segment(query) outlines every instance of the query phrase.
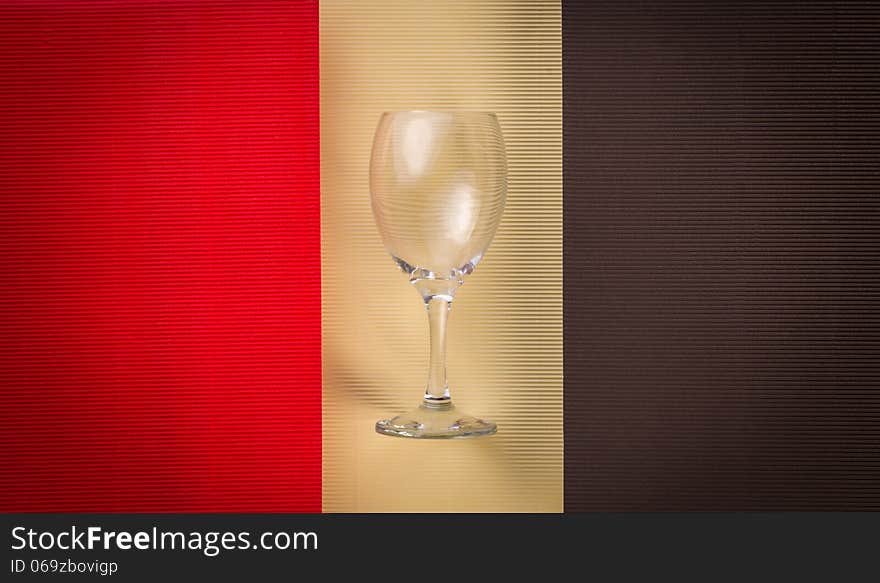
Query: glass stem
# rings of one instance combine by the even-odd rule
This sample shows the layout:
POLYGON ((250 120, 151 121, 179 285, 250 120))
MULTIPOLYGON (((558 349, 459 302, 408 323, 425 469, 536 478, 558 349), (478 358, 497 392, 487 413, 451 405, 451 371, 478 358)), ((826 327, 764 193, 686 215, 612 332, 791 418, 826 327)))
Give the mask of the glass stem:
POLYGON ((430 327, 430 359, 429 376, 424 398, 425 404, 429 406, 440 406, 452 404, 446 376, 446 331, 448 315, 451 307, 451 298, 440 295, 426 298, 426 306, 428 314, 430 327))

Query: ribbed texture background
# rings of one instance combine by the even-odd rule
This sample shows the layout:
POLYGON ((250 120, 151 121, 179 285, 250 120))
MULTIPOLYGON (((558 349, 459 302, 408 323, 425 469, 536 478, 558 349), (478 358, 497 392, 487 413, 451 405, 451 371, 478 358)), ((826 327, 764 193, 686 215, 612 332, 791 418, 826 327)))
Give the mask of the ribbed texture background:
POLYGON ((878 76, 880 7, 870 2, 643 2, 636 4, 592 1, 567 3, 564 15, 565 128, 565 324, 566 510, 880 509, 880 244, 878 76))
POLYGON ((5 2, 0 9, 0 398, 0 511, 320 511, 320 330, 318 64, 317 7, 316 2, 5 2))
POLYGON ((324 376, 324 510, 332 512, 409 511, 558 511, 562 509, 561 19, 559 2, 481 1, 446 0, 437 2, 327 0, 321 3, 321 124, 324 376), (474 440, 427 442, 379 436, 373 429, 376 420, 413 408, 421 398, 427 376, 428 328, 423 303, 384 250, 370 210, 368 172, 372 136, 383 110, 457 108, 496 111, 505 135, 510 172, 507 209, 489 253, 459 292, 449 322, 449 378, 454 398, 462 409, 499 422, 498 435, 474 440))

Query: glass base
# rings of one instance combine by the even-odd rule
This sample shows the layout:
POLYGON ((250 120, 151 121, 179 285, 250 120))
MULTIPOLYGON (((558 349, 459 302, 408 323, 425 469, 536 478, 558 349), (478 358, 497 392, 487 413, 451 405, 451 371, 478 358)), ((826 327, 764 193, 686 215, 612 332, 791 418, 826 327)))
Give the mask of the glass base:
POLYGON ((377 432, 381 434, 400 437, 445 439, 452 438, 476 437, 494 434, 498 428, 495 423, 477 418, 459 411, 452 404, 436 405, 422 404, 416 409, 392 418, 378 421, 375 427, 377 432))

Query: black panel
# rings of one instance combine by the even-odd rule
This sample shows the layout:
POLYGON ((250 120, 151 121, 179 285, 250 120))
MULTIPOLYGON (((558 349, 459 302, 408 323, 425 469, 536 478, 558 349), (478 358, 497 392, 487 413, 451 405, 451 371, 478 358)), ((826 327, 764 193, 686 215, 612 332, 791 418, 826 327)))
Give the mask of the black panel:
POLYGON ((822 3, 649 1, 645 2, 566 2, 563 11, 564 48, 565 510, 619 510, 880 509, 880 147, 880 53, 880 4, 859 2, 822 3))

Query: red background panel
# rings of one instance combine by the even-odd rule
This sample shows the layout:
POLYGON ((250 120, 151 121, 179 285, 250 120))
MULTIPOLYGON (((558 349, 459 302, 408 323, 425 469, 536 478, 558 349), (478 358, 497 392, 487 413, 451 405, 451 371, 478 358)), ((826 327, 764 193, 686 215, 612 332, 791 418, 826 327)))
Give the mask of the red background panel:
POLYGON ((0 6, 0 409, 0 511, 320 511, 321 451, 318 25, 317 2, 166 2, 19 2, 0 6))

